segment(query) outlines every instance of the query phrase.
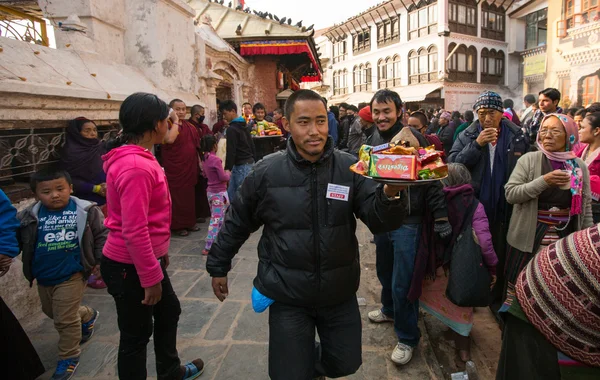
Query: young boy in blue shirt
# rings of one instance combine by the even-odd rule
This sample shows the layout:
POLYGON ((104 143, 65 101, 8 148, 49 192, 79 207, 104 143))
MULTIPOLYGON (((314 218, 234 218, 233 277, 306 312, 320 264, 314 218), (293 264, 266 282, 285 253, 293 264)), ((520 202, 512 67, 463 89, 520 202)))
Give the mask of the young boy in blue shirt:
POLYGON ((80 343, 88 342, 94 331, 94 326, 99 314, 96 310, 81 304, 87 278, 93 272, 98 272, 98 265, 108 232, 105 227, 103 214, 95 204, 72 196, 73 188, 71 178, 67 171, 48 169, 34 173, 31 179, 31 188, 39 201, 17 214, 20 224, 17 234, 22 254, 24 276, 32 283, 36 279, 43 312, 54 321, 54 325, 59 335, 59 361, 51 380, 64 380, 71 379, 79 363, 80 343))

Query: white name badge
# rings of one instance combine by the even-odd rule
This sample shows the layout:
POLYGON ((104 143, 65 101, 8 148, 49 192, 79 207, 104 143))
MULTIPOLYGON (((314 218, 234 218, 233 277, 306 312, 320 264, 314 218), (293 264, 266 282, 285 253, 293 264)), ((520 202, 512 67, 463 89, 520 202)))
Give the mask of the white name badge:
POLYGON ((327 188, 327 192, 326 197, 328 199, 346 201, 348 201, 349 196, 350 188, 346 186, 338 185, 333 184, 329 183, 327 188))

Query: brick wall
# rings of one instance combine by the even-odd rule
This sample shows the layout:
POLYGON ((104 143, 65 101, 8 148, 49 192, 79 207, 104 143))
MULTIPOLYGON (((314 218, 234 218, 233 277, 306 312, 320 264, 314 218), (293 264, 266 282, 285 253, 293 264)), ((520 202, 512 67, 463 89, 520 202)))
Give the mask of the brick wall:
POLYGON ((253 104, 259 102, 264 104, 268 112, 272 112, 277 106, 276 95, 280 92, 276 87, 277 58, 274 56, 255 56, 254 65, 255 65, 254 76, 255 76, 249 93, 249 97, 248 101, 253 104))

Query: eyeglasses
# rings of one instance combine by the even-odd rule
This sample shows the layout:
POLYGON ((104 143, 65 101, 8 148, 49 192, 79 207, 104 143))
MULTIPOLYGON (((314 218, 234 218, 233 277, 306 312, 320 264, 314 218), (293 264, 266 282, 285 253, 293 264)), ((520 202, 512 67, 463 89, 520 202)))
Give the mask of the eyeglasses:
POLYGON ((541 129, 540 128, 539 133, 541 136, 545 136, 549 134, 553 136, 553 137, 557 137, 561 136, 565 134, 565 132, 559 129, 541 129))
POLYGON ((482 120, 484 120, 487 116, 492 117, 492 118, 496 116, 497 110, 489 110, 485 111, 478 111, 478 118, 482 120))

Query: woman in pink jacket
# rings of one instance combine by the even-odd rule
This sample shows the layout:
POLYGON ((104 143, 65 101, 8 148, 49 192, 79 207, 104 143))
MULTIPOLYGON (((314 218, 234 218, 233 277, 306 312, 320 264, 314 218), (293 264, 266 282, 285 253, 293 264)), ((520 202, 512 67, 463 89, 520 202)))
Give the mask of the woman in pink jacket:
POLYGON ((110 232, 103 250, 101 273, 110 293, 115 300, 120 334, 118 357, 118 373, 120 379, 146 379, 146 346, 154 333, 154 347, 158 379, 195 379, 203 372, 204 364, 200 358, 182 366, 176 348, 177 328, 181 307, 166 270, 169 263, 168 253, 170 240, 171 202, 165 173, 151 152, 153 145, 161 143, 168 133, 177 133, 177 128, 168 129, 167 120, 170 116, 174 125, 178 125, 178 119, 173 111, 170 115, 167 105, 154 94, 136 93, 126 98, 121 106, 119 116, 122 132, 110 145, 113 149, 103 156, 105 171, 107 175, 107 196, 108 214, 105 223, 110 232))
POLYGON ((590 173, 590 183, 592 194, 592 211, 594 223, 600 223, 600 112, 587 113, 579 125, 579 133, 580 141, 582 146, 576 151, 576 155, 580 158, 585 161, 590 173))
MULTIPOLYGON (((449 301, 445 295, 448 282, 448 278, 444 269, 452 258, 446 257, 437 271, 435 279, 426 279, 423 284, 423 291, 419 301, 422 308, 449 327, 447 337, 454 340, 461 360, 466 361, 470 360, 470 342, 469 335, 473 325, 473 307, 460 307, 449 301)), ((449 220, 453 230, 451 242, 455 242, 458 236, 462 233, 461 229, 468 210, 473 202, 477 201, 474 195, 474 190, 471 184, 471 176, 469 171, 464 165, 453 163, 448 165, 449 173, 444 183, 444 191, 446 198, 449 220)), ((496 267, 498 260, 492 244, 492 239, 486 214, 483 205, 479 202, 472 218, 472 227, 482 252, 483 261, 492 277, 492 287, 496 279, 496 267)), ((451 246, 446 252, 452 252, 451 246)))

